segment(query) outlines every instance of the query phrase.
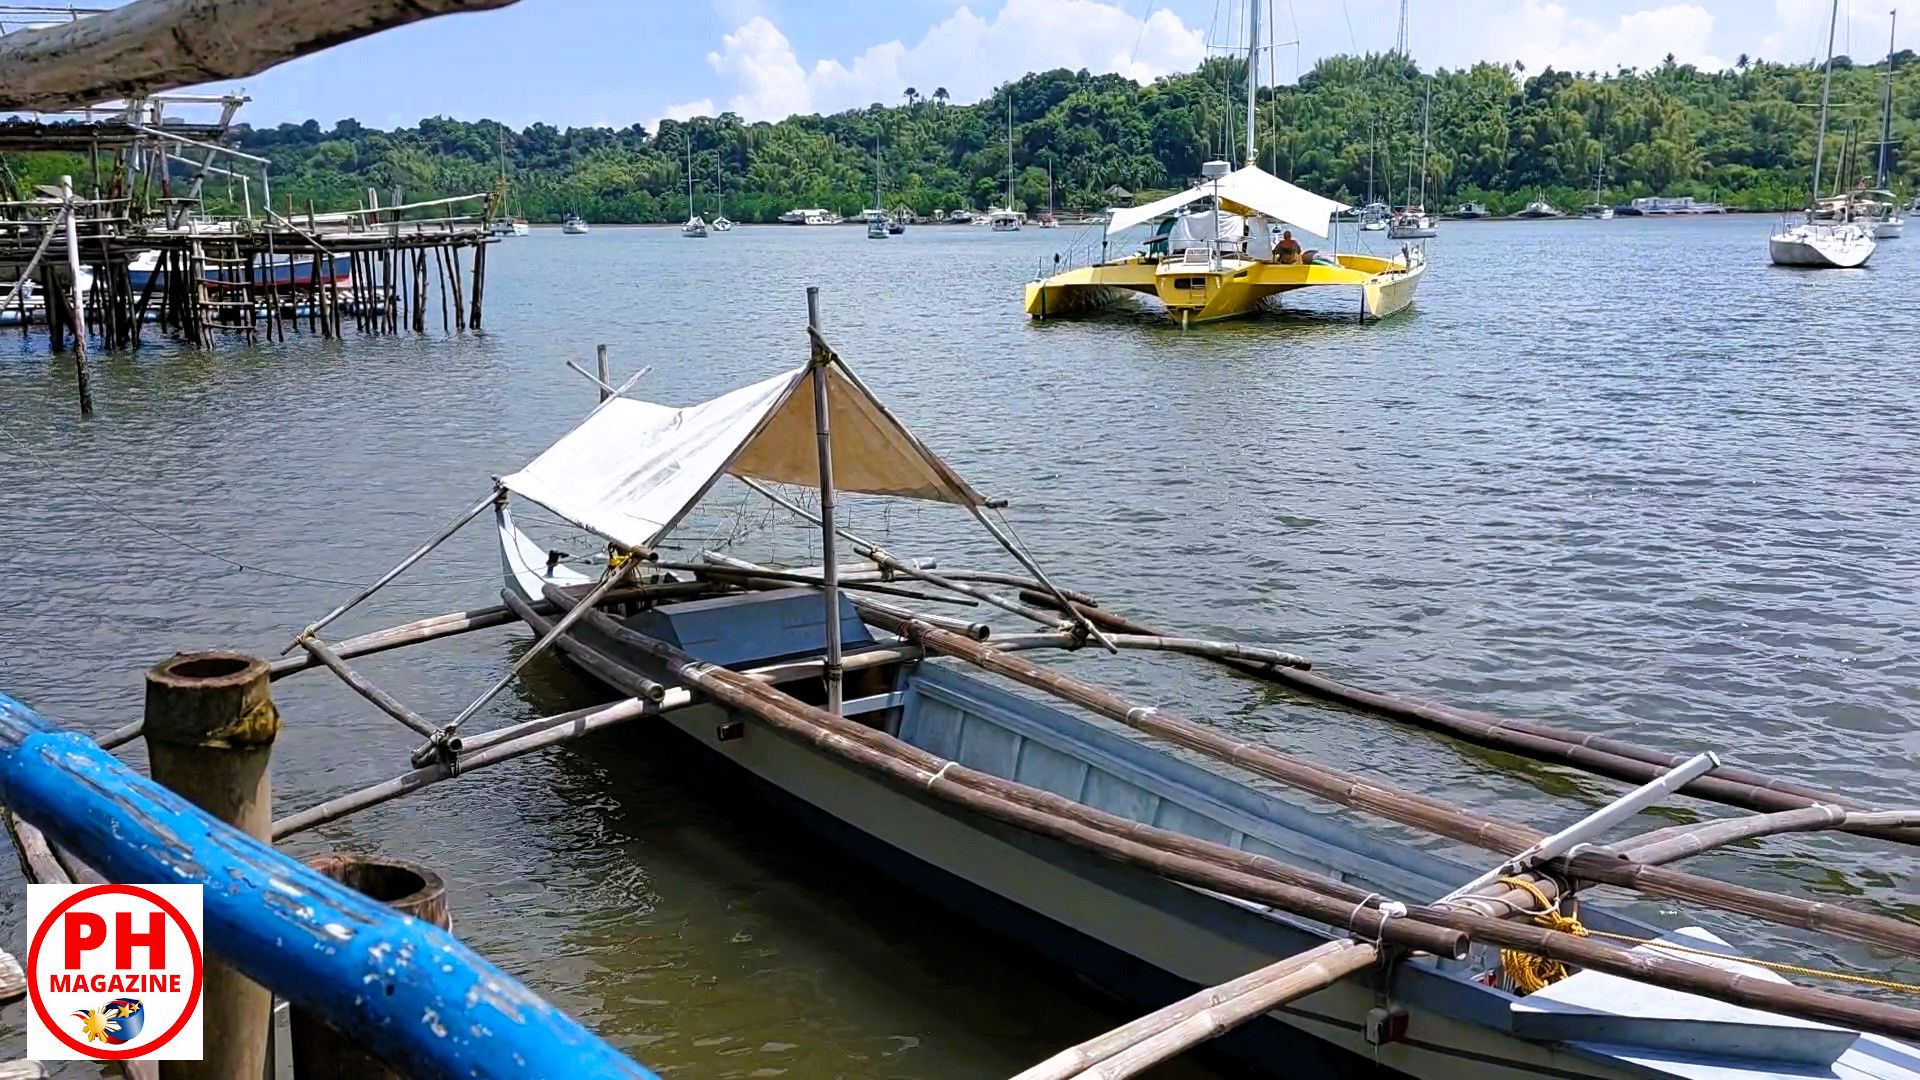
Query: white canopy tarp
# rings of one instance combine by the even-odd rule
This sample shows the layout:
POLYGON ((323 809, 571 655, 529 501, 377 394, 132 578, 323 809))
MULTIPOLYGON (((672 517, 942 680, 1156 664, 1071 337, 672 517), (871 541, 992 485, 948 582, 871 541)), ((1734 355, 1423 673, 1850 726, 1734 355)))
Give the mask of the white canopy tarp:
POLYGON ((1262 214, 1322 238, 1329 236, 1332 215, 1348 209, 1347 205, 1303 189, 1253 166, 1247 166, 1228 174, 1215 183, 1205 183, 1141 206, 1116 210, 1107 225, 1108 235, 1148 222, 1198 200, 1217 194, 1233 210, 1262 214))
MULTIPOLYGON (((502 479, 502 485, 584 528, 632 550, 650 548, 683 517, 723 473, 786 484, 819 486, 818 450, 809 367, 803 367, 683 409, 617 397, 609 400, 523 469, 502 479)), ((835 490, 982 506, 988 501, 913 436, 835 359, 825 365, 835 490)))

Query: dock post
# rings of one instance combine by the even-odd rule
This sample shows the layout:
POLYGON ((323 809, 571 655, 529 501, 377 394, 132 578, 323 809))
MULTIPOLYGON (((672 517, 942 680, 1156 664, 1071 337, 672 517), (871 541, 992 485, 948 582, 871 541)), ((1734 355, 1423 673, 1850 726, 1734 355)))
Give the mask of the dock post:
MULTIPOLYGON (((147 671, 144 728, 152 778, 218 819, 265 843, 271 843, 269 756, 281 722, 271 697, 267 663, 259 658, 229 651, 179 654, 147 671)), ((241 975, 236 969, 208 956, 203 985, 203 1022, 205 1057, 200 1061, 162 1061, 161 1080, 257 1080, 264 1072, 272 1006, 270 992, 241 975)))
MULTIPOLYGON (((404 860, 335 855, 308 860, 308 865, 327 877, 414 918, 444 930, 451 928, 444 880, 428 868, 404 860)), ((295 1008, 289 1012, 294 1080, 348 1076, 357 1080, 407 1080, 364 1049, 362 1040, 344 1034, 307 1010, 295 1008)))
POLYGON ((596 347, 597 359, 597 375, 601 385, 599 389, 599 400, 603 402, 607 400, 611 392, 606 388, 612 385, 610 381, 610 372, 608 356, 608 345, 600 344, 596 347))

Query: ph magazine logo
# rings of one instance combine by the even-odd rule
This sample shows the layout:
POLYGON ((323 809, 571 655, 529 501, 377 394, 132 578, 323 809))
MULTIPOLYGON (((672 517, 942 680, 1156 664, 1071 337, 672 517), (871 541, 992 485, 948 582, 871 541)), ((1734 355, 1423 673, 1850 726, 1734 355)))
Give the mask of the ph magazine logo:
POLYGON ((202 889, 199 885, 105 885, 28 885, 28 1057, 45 1060, 201 1059, 202 889))

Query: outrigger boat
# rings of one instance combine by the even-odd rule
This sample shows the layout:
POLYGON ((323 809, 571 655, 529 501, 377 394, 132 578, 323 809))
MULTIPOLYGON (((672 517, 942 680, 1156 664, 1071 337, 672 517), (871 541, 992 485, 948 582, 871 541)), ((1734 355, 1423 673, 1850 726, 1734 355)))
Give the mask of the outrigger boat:
MULTIPOLYGON (((992 514, 999 506, 913 435, 813 328, 809 363, 704 402, 682 408, 625 398, 630 379, 580 423, 369 589, 301 632, 276 673, 323 665, 424 738, 410 773, 277 821, 276 839, 539 747, 644 718, 633 739, 684 738, 730 767, 775 808, 957 916, 1024 943, 1036 956, 1153 1013, 1022 1073, 1019 1080, 1125 1076, 1231 1027, 1216 1047, 1258 1076, 1333 1075, 1365 1062, 1419 1077, 1920 1079, 1920 1009, 1798 986, 1699 927, 1662 928, 1572 897, 1594 882, 1745 912, 1920 956, 1920 929, 1913 922, 1734 886, 1670 869, 1674 859, 1774 833, 1829 828, 1914 843, 1920 812, 1881 812, 1723 764, 1710 753, 1670 757, 1533 724, 1523 734, 1593 769, 1646 782, 1551 835, 1467 812, 1146 706, 1028 658, 1038 649, 1183 653, 1431 726, 1468 725, 1468 714, 1365 694, 1309 672, 1307 660, 1270 648, 1162 635, 1058 586, 992 514), (335 619, 490 508, 500 546, 504 607, 447 615, 331 644, 318 636, 335 619), (520 619, 539 636, 510 670, 449 723, 433 725, 351 670, 347 658, 520 619), (837 523, 845 495, 914 499, 972 514, 1031 577, 952 570, 900 558, 837 523), (674 563, 668 537, 721 486, 758 492, 819 531, 820 566, 777 569, 714 550, 674 563), (621 699, 474 735, 462 729, 534 657, 552 647, 621 699), (1675 792, 1775 811, 1610 838, 1637 813, 1675 792), (525 500, 591 534, 604 552, 549 550, 515 523, 514 500, 525 500), (1494 852, 1481 866, 1434 854, 1375 828, 1352 810, 1494 852), (1008 633, 953 610, 982 604, 1038 624, 1034 633, 1008 633), (1182 747, 1180 757, 1121 731, 1121 725, 1182 747), (867 562, 842 568, 842 543, 867 562)), ((1482 717, 1475 738, 1489 745, 1526 745, 1505 723, 1482 717)))
MULTIPOLYGON (((1305 287, 1344 286, 1360 290, 1362 318, 1383 318, 1408 306, 1428 265, 1424 249, 1407 245, 1395 256, 1278 250, 1269 231, 1276 222, 1323 239, 1331 236, 1334 216, 1353 208, 1289 183, 1258 168, 1255 138, 1259 64, 1249 61, 1246 165, 1230 172, 1226 162, 1207 162, 1202 183, 1142 206, 1115 210, 1105 228, 1108 242, 1126 230, 1175 214, 1200 201, 1211 202, 1214 219, 1224 214, 1241 219, 1240 242, 1221 241, 1217 227, 1212 235, 1163 254, 1144 252, 1056 272, 1025 285, 1024 311, 1035 320, 1076 315, 1104 308, 1133 294, 1153 296, 1181 326, 1249 316, 1264 309, 1270 299, 1305 287)), ((1258 0, 1249 0, 1250 42, 1258 42, 1258 0)))

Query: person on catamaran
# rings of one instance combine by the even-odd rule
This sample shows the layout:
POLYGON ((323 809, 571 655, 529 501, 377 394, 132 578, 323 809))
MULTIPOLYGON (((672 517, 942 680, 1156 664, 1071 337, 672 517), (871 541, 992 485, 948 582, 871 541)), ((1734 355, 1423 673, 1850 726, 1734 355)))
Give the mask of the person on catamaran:
POLYGON ((1302 261, 1303 255, 1301 245, 1294 238, 1291 230, 1283 230, 1281 239, 1275 249, 1276 260, 1283 264, 1294 264, 1302 261))

